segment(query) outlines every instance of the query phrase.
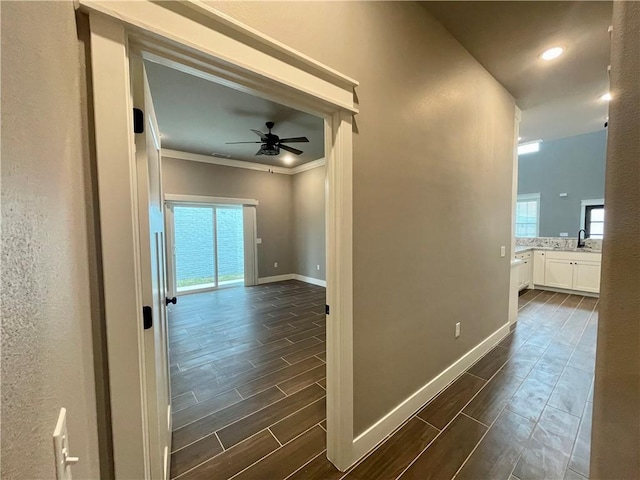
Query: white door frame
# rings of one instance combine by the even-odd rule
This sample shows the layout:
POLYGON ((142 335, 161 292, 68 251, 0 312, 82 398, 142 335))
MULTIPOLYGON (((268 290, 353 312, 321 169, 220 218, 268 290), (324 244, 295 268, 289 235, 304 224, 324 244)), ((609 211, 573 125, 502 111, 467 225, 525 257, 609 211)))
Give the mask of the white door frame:
POLYGON ((108 356, 114 465, 116 478, 149 478, 149 455, 146 438, 147 413, 143 393, 144 389, 138 223, 128 51, 130 43, 143 52, 143 58, 323 117, 325 121, 325 152, 327 160, 326 234, 327 254, 327 302, 330 308, 327 324, 327 457, 342 471, 356 462, 353 445, 353 374, 352 201, 352 117, 355 112, 353 91, 357 82, 274 40, 199 1, 173 2, 113 2, 106 0, 78 0, 79 9, 89 14, 91 34, 91 53, 104 292, 108 356))

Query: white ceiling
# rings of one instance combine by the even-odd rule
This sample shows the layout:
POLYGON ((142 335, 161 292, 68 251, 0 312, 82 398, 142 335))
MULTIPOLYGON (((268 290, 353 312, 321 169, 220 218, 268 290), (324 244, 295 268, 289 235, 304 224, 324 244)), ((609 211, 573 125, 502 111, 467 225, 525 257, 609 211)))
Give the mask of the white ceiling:
POLYGON ((145 65, 160 129, 163 148, 211 156, 215 152, 221 157, 283 167, 295 167, 324 157, 324 123, 322 119, 258 97, 253 96, 155 63, 146 62, 145 65), (266 121, 272 121, 276 124, 271 132, 283 138, 305 136, 309 139, 309 143, 294 143, 289 145, 305 152, 298 156, 283 151, 279 156, 255 156, 261 144, 226 145, 225 142, 246 141, 259 141, 259 137, 249 129, 267 132, 266 121), (293 159, 293 163, 284 163, 287 158, 293 159))
POLYGON ((608 104, 597 98, 608 91, 608 69, 610 54, 610 43, 608 28, 611 23, 612 2, 586 1, 520 1, 444 1, 440 2, 422 2, 423 6, 443 24, 457 39, 515 98, 517 104, 523 111, 520 132, 523 142, 539 139, 548 140, 601 130, 607 116, 608 104), (547 63, 538 57, 547 48, 557 45, 563 46, 566 52, 558 58, 547 63))

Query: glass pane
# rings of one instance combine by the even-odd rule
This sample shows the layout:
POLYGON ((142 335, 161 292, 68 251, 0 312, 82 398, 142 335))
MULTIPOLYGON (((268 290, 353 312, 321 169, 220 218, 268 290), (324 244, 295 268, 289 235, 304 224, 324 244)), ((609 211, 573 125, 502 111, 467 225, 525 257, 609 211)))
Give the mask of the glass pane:
POLYGON ((174 207, 175 260, 176 264, 176 284, 178 292, 215 286, 214 236, 213 227, 213 208, 203 207, 174 207))
POLYGON ((595 239, 603 239, 603 235, 590 235, 590 238, 595 239))
POLYGON ((592 238, 595 235, 602 235, 603 233, 603 229, 604 223, 602 222, 591 222, 589 231, 592 238))
POLYGON ((218 243, 217 248, 219 269, 218 274, 219 285, 223 286, 232 283, 240 283, 244 281, 244 250, 243 227, 243 212, 242 208, 217 208, 216 213, 216 219, 218 243))
POLYGON ((591 221, 599 222, 603 222, 604 220, 604 208, 599 208, 597 209, 591 209, 591 221))

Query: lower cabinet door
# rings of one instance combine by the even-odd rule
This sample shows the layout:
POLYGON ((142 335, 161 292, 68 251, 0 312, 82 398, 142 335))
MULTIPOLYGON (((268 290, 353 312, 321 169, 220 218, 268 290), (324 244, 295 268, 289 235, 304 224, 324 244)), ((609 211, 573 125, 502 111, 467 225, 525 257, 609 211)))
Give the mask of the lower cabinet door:
POLYGON ((573 262, 574 272, 573 285, 573 289, 588 292, 599 293, 600 281, 600 273, 601 271, 600 262, 582 261, 573 262))
POLYGON ((573 263, 568 260, 553 259, 547 258, 545 264, 545 285, 558 288, 571 289, 573 288, 574 273, 573 268, 574 267, 573 263))

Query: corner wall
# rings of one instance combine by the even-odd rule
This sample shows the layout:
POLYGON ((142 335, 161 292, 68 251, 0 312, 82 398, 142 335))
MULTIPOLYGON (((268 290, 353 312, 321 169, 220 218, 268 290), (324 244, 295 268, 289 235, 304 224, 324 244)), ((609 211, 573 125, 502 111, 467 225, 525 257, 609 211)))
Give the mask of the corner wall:
POLYGON ((354 117, 353 161, 354 375, 354 433, 361 434, 508 322, 511 230, 512 172, 514 140, 514 98, 417 2, 209 2, 212 6, 360 82, 355 92, 361 112, 354 117), (462 337, 454 339, 454 325, 462 321, 462 337), (501 245, 506 246, 506 257, 500 258, 501 245))
POLYGON ((292 199, 294 212, 293 219, 293 229, 295 252, 295 274, 320 280, 326 280, 326 247, 325 218, 326 166, 323 166, 292 175, 293 189, 292 199))
POLYGON ((595 375, 594 408, 592 426, 591 464, 590 479, 640 479, 640 338, 640 241, 640 94, 638 88, 640 73, 640 3, 615 1, 613 13, 611 92, 614 99, 610 102, 605 195, 607 219, 603 243, 602 274, 595 375))

